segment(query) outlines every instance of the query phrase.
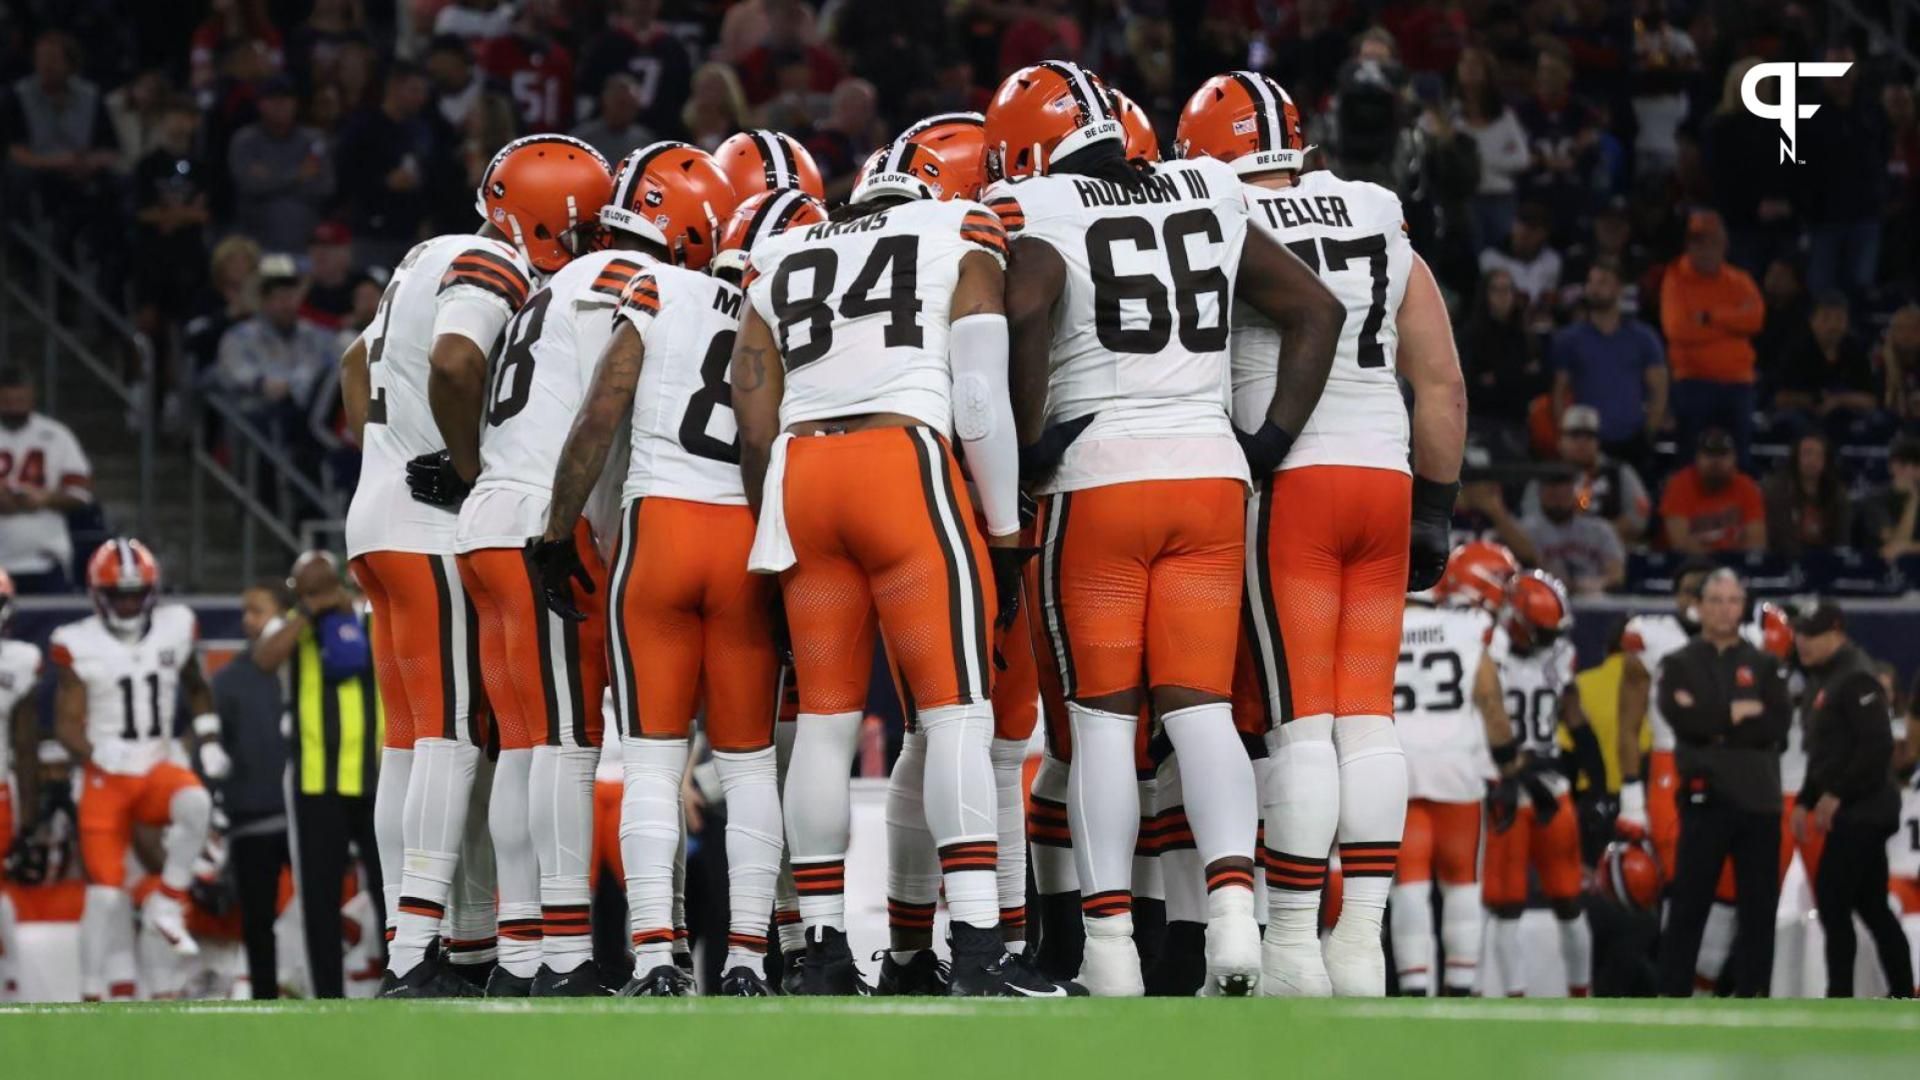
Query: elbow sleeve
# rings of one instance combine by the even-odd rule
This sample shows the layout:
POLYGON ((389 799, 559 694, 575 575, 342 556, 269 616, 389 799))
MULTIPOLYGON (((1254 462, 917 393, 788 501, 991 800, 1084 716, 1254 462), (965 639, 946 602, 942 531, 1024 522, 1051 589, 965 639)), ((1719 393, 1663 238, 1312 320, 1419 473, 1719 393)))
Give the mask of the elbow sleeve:
POLYGON ((979 314, 962 318, 952 323, 950 342, 954 433, 961 442, 990 535, 1000 536, 1018 531, 1018 449, 1008 383, 1009 343, 1006 317, 998 314, 979 314))

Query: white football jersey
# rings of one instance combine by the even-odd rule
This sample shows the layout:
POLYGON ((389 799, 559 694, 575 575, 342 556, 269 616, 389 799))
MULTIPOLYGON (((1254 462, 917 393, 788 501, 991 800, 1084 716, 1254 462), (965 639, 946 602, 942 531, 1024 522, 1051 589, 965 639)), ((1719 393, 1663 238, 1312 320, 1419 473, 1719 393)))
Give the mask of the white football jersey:
POLYGON ((747 297, 775 334, 786 374, 779 420, 783 429, 797 422, 882 412, 910 415, 942 434, 951 430, 951 371, 948 354, 950 305, 964 254, 983 250, 1004 264, 1006 237, 999 220, 979 204, 965 200, 913 200, 843 222, 828 222, 788 230, 758 243, 745 276, 747 297))
POLYGON ((140 776, 170 756, 182 672, 194 658, 197 640, 196 620, 190 608, 177 603, 161 603, 153 609, 146 635, 131 643, 113 634, 97 615, 56 628, 50 639, 51 661, 73 672, 86 689, 86 733, 92 748, 94 765, 107 772, 140 776))
POLYGON ((1128 188, 1109 181, 1065 174, 995 184, 984 196, 1015 236, 1042 239, 1065 265, 1065 286, 1054 312, 1046 423, 1052 425, 1095 413, 1041 494, 1144 480, 1225 477, 1247 481, 1247 467, 1228 418, 1231 299, 1247 230, 1248 210, 1242 185, 1228 165, 1205 158, 1158 164, 1140 188, 1128 188))
POLYGON ((1410 598, 1406 607, 1394 690, 1397 733, 1406 752, 1410 798, 1449 802, 1476 802, 1483 797, 1486 781, 1494 775, 1482 718, 1472 701, 1473 686, 1492 631, 1493 620, 1486 612, 1468 605, 1441 604, 1410 598))
MULTIPOLYGON (((1563 635, 1549 645, 1524 653, 1517 651, 1504 627, 1496 628, 1487 650, 1496 665, 1506 709, 1518 749, 1537 759, 1557 759, 1561 753, 1557 738, 1560 722, 1562 698, 1574 683, 1576 650, 1571 640, 1563 635)), ((1558 790, 1566 790, 1563 777, 1558 790)))
POLYGON ((490 354, 501 329, 527 297, 531 275, 522 257, 510 245, 475 235, 454 234, 416 244, 394 270, 374 318, 364 334, 372 396, 365 431, 360 478, 347 514, 345 536, 350 558, 376 549, 441 555, 454 552, 458 512, 414 501, 406 484, 405 467, 412 458, 446 449, 428 402, 429 357, 433 343, 441 333, 459 332, 490 354))
MULTIPOLYGON (((17 430, 0 426, 0 489, 60 492, 89 499, 93 480, 91 465, 77 438, 66 424, 39 413, 32 413, 17 430)), ((72 562, 73 552, 65 515, 55 509, 0 516, 0 564, 16 574, 66 570, 72 562)))
MULTIPOLYGON (((1281 467, 1285 468, 1332 464, 1408 471, 1410 420, 1396 374, 1398 312, 1405 295, 1414 257, 1400 201, 1389 189, 1370 183, 1343 179, 1323 170, 1301 174, 1292 188, 1276 190, 1247 186, 1253 225, 1303 259, 1347 310, 1332 367, 1320 400, 1281 467)), ((1280 334, 1270 321, 1242 303, 1233 310, 1233 421, 1245 431, 1261 427, 1275 387, 1280 334)))
POLYGON ((623 503, 652 495, 714 504, 745 505, 746 499, 740 471, 738 430, 732 407, 730 362, 743 311, 743 293, 721 279, 681 268, 655 264, 637 278, 615 316, 630 323, 641 336, 645 352, 632 410, 629 463, 620 497, 623 503))
POLYGON ((603 349, 613 330, 613 313, 625 289, 651 258, 633 251, 601 251, 575 258, 532 294, 508 324, 490 358, 487 396, 480 441, 482 472, 459 510, 456 550, 461 553, 487 548, 520 547, 545 531, 556 466, 574 421, 583 405, 603 349))
MULTIPOLYGON (((35 645, 16 640, 0 640, 0 724, 11 718, 14 709, 21 699, 34 693, 41 670, 41 652, 35 645)), ((0 784, 6 784, 11 766, 12 740, 11 736, 0 739, 0 784)), ((34 767, 36 763, 26 762, 25 767, 34 767)))
POLYGON ((1887 841, 1889 868, 1893 876, 1911 879, 1920 878, 1920 773, 1903 787, 1901 815, 1897 830, 1887 841))

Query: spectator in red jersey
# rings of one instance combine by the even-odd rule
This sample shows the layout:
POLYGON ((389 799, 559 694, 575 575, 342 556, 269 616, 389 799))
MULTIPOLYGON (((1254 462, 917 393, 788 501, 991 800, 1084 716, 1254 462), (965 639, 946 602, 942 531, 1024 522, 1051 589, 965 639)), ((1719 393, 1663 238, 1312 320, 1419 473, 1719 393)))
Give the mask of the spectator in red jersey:
POLYGON ((1723 429, 1713 427, 1700 436, 1694 462, 1670 476, 1660 502, 1668 549, 1682 554, 1697 554, 1763 550, 1767 543, 1765 501, 1759 485, 1737 468, 1733 438, 1723 429))
POLYGON ((574 55, 555 35, 557 0, 528 0, 518 10, 508 34, 482 41, 476 53, 481 69, 506 86, 525 129, 530 132, 565 132, 573 126, 574 100, 574 55))
POLYGON ((811 35, 812 24, 799 0, 766 0, 767 32, 761 44, 749 50, 736 64, 749 105, 760 106, 780 93, 797 90, 820 95, 830 94, 844 74, 838 60, 811 35), (797 87, 789 84, 790 76, 783 78, 784 73, 797 67, 805 71, 804 83, 797 87))
MULTIPOLYGON (((687 134, 680 110, 690 97, 693 63, 687 48, 659 19, 660 0, 615 0, 607 31, 584 44, 580 60, 576 107, 585 115, 600 98, 608 77, 622 71, 634 77, 637 87, 640 122, 663 138, 683 138, 687 134)), ((734 13, 749 5, 737 5, 728 12, 727 21, 732 22, 734 13)))

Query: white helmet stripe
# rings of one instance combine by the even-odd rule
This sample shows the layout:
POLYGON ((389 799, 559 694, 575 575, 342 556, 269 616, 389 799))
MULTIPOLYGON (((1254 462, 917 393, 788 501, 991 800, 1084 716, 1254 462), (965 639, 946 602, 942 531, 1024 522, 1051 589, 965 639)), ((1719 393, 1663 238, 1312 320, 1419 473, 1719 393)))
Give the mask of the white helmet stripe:
POLYGON ((757 129, 751 133, 751 138, 762 154, 767 169, 769 186, 779 189, 795 186, 794 175, 795 170, 786 143, 786 135, 767 129, 757 129))

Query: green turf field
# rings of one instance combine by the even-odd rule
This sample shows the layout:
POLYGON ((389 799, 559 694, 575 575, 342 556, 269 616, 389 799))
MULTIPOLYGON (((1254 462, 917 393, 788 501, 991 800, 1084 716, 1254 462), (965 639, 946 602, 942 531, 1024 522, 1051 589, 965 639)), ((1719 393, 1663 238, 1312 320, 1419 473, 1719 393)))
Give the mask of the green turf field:
POLYGON ((1146 1076, 1161 1080, 1212 1077, 1222 1068, 1260 1079, 1360 1075, 1389 1080, 1468 1076, 1484 1080, 1686 1077, 1871 1080, 1920 1073, 1920 1006, 1903 1002, 1425 1001, 862 1001, 777 999, 765 1002, 223 1003, 0 1008, 0 1077, 244 1077, 255 1080, 405 1076, 421 1080, 512 1075, 530 1080, 677 1077, 771 1078, 884 1076, 899 1079, 1146 1076))

